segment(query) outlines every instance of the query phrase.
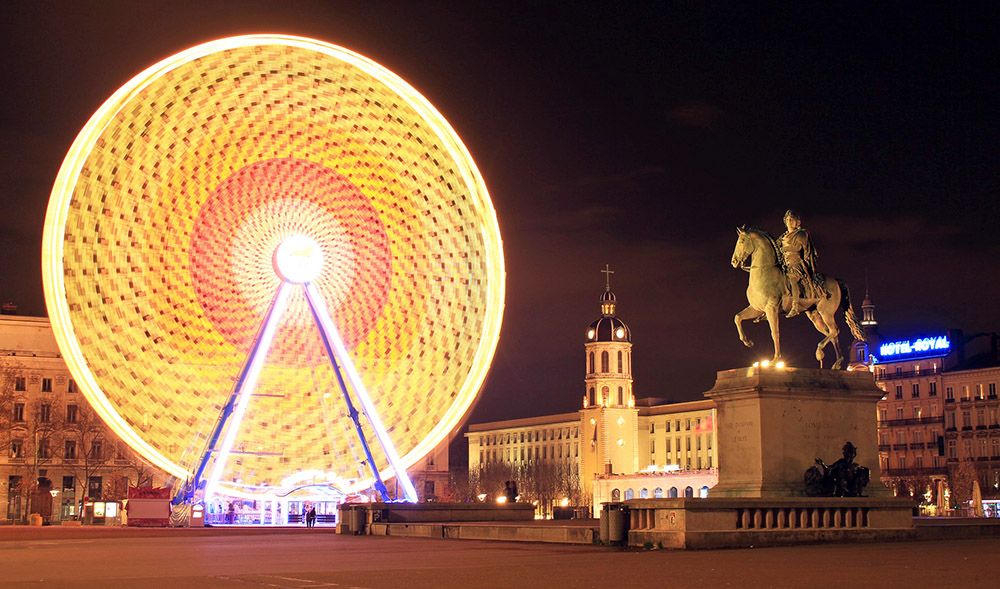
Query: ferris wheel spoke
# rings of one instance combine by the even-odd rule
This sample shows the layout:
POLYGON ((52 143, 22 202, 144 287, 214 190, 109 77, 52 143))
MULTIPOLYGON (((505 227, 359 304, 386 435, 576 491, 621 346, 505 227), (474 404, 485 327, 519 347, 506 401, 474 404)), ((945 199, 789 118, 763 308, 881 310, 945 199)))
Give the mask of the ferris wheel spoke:
MULTIPOLYGON (((223 473, 251 397, 256 389, 258 380, 276 331, 288 302, 289 288, 287 283, 282 282, 278 288, 273 302, 266 316, 259 336, 251 349, 243 371, 237 381, 230 402, 224 409, 210 443, 198 472, 202 472, 209 456, 213 451, 215 440, 224 427, 225 434, 221 447, 215 452, 215 458, 211 472, 205 484, 205 500, 209 499, 214 491, 223 473), (233 413, 227 415, 229 408, 233 413)), ((196 474, 195 489, 199 482, 196 474)))
MULTIPOLYGON (((405 469, 401 464, 398 453, 380 418, 362 381, 348 354, 345 346, 321 296, 311 282, 304 285, 307 300, 319 327, 324 343, 342 386, 343 382, 338 366, 338 359, 351 385, 394 473, 397 480, 401 486, 407 501, 414 502, 418 501, 416 491, 405 469)), ((345 388, 344 393, 368 460, 377 482, 382 482, 357 418, 357 413, 345 388)), ((387 494, 383 484, 380 493, 387 499, 387 494)))

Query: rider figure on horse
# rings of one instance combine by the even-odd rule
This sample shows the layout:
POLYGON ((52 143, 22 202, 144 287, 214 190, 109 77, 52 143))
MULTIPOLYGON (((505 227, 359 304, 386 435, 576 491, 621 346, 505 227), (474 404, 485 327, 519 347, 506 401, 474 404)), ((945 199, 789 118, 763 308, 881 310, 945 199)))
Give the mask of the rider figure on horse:
POLYGON ((806 230, 801 227, 801 220, 798 214, 791 210, 786 210, 783 220, 787 230, 779 239, 779 246, 784 259, 788 286, 791 296, 791 304, 790 309, 786 317, 790 318, 796 316, 804 310, 801 305, 803 286, 806 298, 825 298, 829 296, 817 275, 815 262, 817 257, 817 253, 806 230))

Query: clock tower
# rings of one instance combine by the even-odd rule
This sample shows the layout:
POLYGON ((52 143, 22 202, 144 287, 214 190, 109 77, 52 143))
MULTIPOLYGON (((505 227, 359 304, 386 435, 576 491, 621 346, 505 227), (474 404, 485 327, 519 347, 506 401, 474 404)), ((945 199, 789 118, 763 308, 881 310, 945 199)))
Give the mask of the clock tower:
POLYGON ((638 469, 637 437, 638 417, 632 386, 632 346, 630 329, 617 315, 617 301, 610 284, 611 269, 607 265, 602 272, 606 274, 605 290, 600 299, 601 316, 590 324, 585 333, 585 387, 581 411, 580 476, 585 493, 590 494, 595 475, 619 473, 635 473, 638 469))

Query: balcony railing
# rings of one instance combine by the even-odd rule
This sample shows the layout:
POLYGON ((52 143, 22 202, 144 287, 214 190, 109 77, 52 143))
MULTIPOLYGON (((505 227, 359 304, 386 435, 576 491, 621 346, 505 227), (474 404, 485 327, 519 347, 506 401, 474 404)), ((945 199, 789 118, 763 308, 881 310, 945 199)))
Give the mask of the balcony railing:
POLYGON ((939 467, 934 467, 882 469, 882 476, 918 476, 941 475, 946 475, 948 471, 946 467, 943 466, 939 467))
POLYGON ((877 381, 891 380, 909 378, 921 378, 927 376, 934 376, 941 373, 940 369, 936 368, 933 369, 904 371, 902 372, 894 373, 887 372, 881 375, 876 370, 875 377, 876 382, 877 381))
POLYGON ((944 423, 944 416, 934 416, 932 417, 906 418, 900 419, 891 419, 879 422, 882 426, 906 426, 915 425, 936 424, 940 424, 944 423))

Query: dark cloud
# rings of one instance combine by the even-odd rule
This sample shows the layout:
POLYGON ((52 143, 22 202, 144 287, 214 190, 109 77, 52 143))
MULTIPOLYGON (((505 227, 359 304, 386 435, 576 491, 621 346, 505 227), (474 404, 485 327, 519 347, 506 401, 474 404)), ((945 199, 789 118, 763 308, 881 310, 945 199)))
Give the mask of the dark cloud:
POLYGON ((722 114, 720 109, 712 105, 700 102, 692 102, 676 106, 668 110, 668 118, 674 123, 681 126, 694 128, 707 129, 715 126, 722 114))
MULTIPOLYGON (((998 54, 997 5, 734 5, 642 3, 574 5, 535 3, 384 4, 300 0, 289 4, 262 1, 141 2, 14 2, 0 24, 4 55, 0 101, 0 246, 3 250, 1 300, 16 300, 27 313, 42 314, 39 241, 46 201, 61 160, 83 123, 114 90, 143 68, 183 48, 221 36, 271 30, 316 37, 349 47, 380 62, 420 89, 457 129, 486 176, 503 231, 509 281, 506 318, 494 368, 472 419, 485 420, 576 409, 582 392, 583 330, 597 315, 605 262, 612 266, 621 315, 633 328, 637 392, 681 400, 694 398, 712 385, 716 370, 747 364, 765 352, 766 325, 747 327, 761 346, 749 352, 737 340, 731 317, 745 305, 746 274, 728 266, 738 224, 749 223, 780 233, 782 211, 799 208, 821 251, 821 269, 848 281, 859 298, 866 271, 886 332, 952 325, 974 330, 1000 330, 991 296, 1000 289, 996 224, 998 220, 995 73, 987 57, 998 54)), ((791 363, 810 366, 817 335, 805 320, 784 322, 782 334, 791 363)))

